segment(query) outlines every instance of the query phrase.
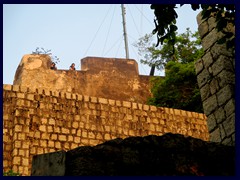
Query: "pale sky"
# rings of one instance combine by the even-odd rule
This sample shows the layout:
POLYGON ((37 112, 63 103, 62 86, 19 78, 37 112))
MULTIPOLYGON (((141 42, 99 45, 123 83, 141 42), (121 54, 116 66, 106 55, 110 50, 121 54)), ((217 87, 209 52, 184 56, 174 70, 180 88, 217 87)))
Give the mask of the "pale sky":
MULTIPOLYGON (((21 4, 3 4, 3 84, 13 84, 14 76, 23 55, 30 54, 38 47, 46 49, 51 49, 53 54, 60 58, 60 62, 57 65, 58 69, 68 69, 71 63, 75 63, 78 71, 80 68, 80 60, 85 57, 90 56, 116 58, 125 58, 121 4, 64 4, 60 5, 54 4, 39 4, 35 5, 21 4)), ((130 59, 134 59, 138 62, 139 72, 141 74, 148 75, 150 71, 149 67, 140 63, 140 57, 137 50, 133 45, 141 37, 152 32, 154 28, 154 11, 150 9, 150 4, 125 4, 126 12, 126 26, 128 37, 129 55, 130 59)), ((193 32, 197 31, 197 25, 196 16, 201 11, 193 11, 189 4, 176 9, 179 17, 177 19, 178 33, 184 33, 188 27, 193 32)), ((163 72, 156 71, 155 75, 163 75, 163 72)))

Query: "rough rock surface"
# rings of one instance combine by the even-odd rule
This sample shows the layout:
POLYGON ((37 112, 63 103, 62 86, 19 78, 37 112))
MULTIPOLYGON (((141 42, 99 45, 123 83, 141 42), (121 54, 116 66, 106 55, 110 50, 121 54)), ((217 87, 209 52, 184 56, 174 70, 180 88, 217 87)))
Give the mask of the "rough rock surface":
POLYGON ((154 175, 165 175, 169 176, 184 175, 202 176, 217 175, 235 175, 235 147, 222 145, 217 143, 202 141, 202 140, 190 137, 185 137, 182 135, 169 133, 162 136, 157 136, 153 135, 142 137, 131 137, 124 139, 119 139, 111 140, 93 147, 89 146, 80 147, 69 151, 66 154, 66 167, 65 176, 77 176, 81 175, 94 176, 98 175, 113 176, 131 175, 135 176, 154 175))

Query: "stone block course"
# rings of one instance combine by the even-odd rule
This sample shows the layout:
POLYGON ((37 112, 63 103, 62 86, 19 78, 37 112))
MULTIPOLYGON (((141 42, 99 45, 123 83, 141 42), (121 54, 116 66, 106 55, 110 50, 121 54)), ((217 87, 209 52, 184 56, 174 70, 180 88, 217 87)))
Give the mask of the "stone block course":
MULTIPOLYGON (((125 101, 121 101, 102 98, 83 96, 78 94, 72 95, 63 94, 53 97, 55 92, 48 93, 38 90, 35 92, 30 91, 25 94, 22 103, 19 98, 16 103, 10 102, 4 105, 12 107, 15 111, 14 117, 16 119, 10 127, 6 126, 4 132, 4 142, 11 140, 14 135, 14 139, 13 148, 4 144, 4 151, 13 151, 18 153, 13 156, 18 157, 20 149, 21 158, 28 158, 28 165, 26 160, 21 160, 20 164, 15 164, 16 168, 21 169, 21 173, 26 173, 24 165, 28 167, 30 173, 31 168, 31 159, 33 155, 65 149, 66 150, 84 145, 95 145, 111 139, 119 137, 124 138, 130 136, 141 136, 151 134, 155 134, 160 135, 167 132, 177 132, 178 127, 175 121, 183 122, 188 121, 193 124, 197 125, 199 120, 205 122, 202 126, 206 127, 206 117, 201 114, 166 108, 162 108, 125 101), (26 98, 30 103, 30 105, 23 103, 26 98), (13 131, 11 135, 9 132, 13 126, 13 131), (84 98, 78 98, 82 96, 84 98)), ((180 128, 179 132, 187 135, 191 134, 196 137, 206 140, 208 139, 207 128, 198 127, 193 129, 183 123, 178 123, 180 128), (198 131, 195 135, 192 131, 198 131)), ((19 93, 16 91, 12 91, 13 87, 5 86, 5 99, 10 98, 11 93, 19 93)), ((5 110, 4 117, 4 124, 10 117, 5 110)), ((4 156, 4 162, 11 161, 4 156)), ((6 164, 3 167, 8 168, 6 164)), ((15 90, 20 88, 15 87, 15 90)))

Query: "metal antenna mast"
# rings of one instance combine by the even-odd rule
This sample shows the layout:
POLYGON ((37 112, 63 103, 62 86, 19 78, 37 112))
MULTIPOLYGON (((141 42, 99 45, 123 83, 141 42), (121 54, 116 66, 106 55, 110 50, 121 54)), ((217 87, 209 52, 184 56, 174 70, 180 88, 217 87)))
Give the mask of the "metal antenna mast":
POLYGON ((122 14, 123 21, 123 25, 124 37, 125 45, 126 59, 130 59, 129 58, 128 43, 126 29, 125 13, 125 8, 123 4, 121 4, 122 14))

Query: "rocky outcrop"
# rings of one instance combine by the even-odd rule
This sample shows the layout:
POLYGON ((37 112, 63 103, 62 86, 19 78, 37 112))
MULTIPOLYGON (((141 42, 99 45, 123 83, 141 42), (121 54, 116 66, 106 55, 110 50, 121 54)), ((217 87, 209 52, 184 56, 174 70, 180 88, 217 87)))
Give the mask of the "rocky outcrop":
POLYGON ((213 175, 222 176, 235 175, 235 148, 231 146, 227 146, 212 142, 208 142, 198 139, 177 134, 168 133, 162 136, 157 136, 153 135, 142 137, 131 137, 124 139, 118 138, 93 147, 89 146, 78 147, 78 148, 66 152, 65 172, 65 176, 95 176, 99 175, 108 176, 143 176, 147 175, 154 176, 176 176, 180 175, 203 176, 209 176, 213 175))

